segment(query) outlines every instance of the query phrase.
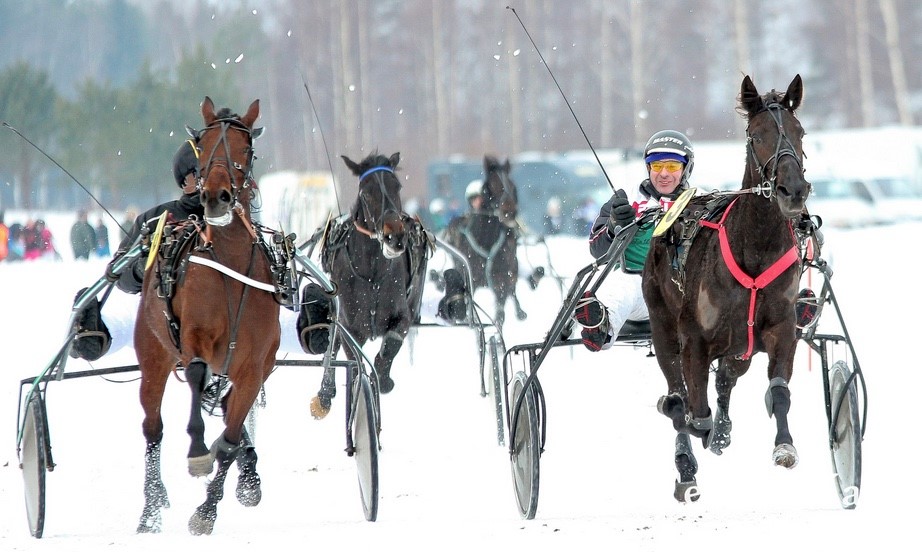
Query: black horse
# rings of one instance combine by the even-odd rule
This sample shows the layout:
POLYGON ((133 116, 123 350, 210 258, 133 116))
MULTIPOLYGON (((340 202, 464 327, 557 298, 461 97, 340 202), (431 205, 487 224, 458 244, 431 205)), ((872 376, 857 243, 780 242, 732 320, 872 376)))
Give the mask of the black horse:
POLYGON ((505 303, 512 297, 518 320, 524 320, 527 316, 515 294, 519 275, 517 255, 517 245, 520 229, 517 221, 518 209, 517 189, 510 176, 510 165, 508 158, 503 164, 495 157, 487 155, 484 159, 484 180, 481 196, 483 200, 479 209, 451 221, 445 231, 444 238, 447 243, 457 249, 469 262, 474 289, 486 287, 492 290, 496 298, 495 323, 501 329, 505 320, 505 303))
POLYGON ((648 306, 656 355, 668 386, 668 395, 661 398, 657 409, 671 419, 677 432, 675 462, 680 478, 676 483, 675 498, 680 501, 695 500, 697 463, 692 452, 689 435, 702 438, 704 445, 717 454, 730 444, 731 421, 728 414, 731 390, 749 367, 753 353, 767 352, 769 386, 765 398, 769 414, 777 420, 773 463, 792 469, 799 459, 788 427, 789 388, 796 346, 795 307, 801 270, 800 252, 793 222, 800 221, 811 186, 803 177, 802 128, 795 114, 803 95, 802 79, 797 75, 783 94, 773 90, 761 96, 748 75, 742 81, 738 110, 747 118, 746 166, 740 191, 694 197, 678 221, 663 235, 653 239, 643 274, 643 293, 648 306), (718 360, 716 375, 717 409, 712 418, 707 391, 710 364, 718 360))
MULTIPOLYGON (((381 338, 382 342, 374 363, 382 394, 390 392, 395 386, 390 374, 393 361, 400 349, 411 325, 418 321, 423 289, 426 264, 431 252, 432 240, 419 221, 404 213, 400 196, 401 184, 395 173, 400 157, 398 152, 389 157, 373 153, 357 164, 344 155, 343 161, 359 179, 358 196, 348 215, 330 222, 325 230, 326 237, 321 252, 322 266, 336 286, 340 302, 340 322, 361 347, 369 340, 381 338)), ((335 395, 335 370, 331 366, 324 373, 320 391, 312 402, 311 411, 316 418, 325 416, 335 395)), ((351 348, 345 347, 347 356, 351 356, 351 348)))

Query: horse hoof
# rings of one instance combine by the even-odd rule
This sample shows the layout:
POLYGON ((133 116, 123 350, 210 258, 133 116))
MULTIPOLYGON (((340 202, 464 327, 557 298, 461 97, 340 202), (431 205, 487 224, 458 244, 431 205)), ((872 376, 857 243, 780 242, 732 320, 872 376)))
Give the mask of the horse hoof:
POLYGON ((674 498, 681 503, 696 502, 700 496, 697 486, 696 480, 693 477, 690 481, 684 482, 676 481, 675 483, 674 498))
POLYGON ((249 471, 239 476, 236 491, 236 497, 239 503, 246 507, 255 507, 261 502, 261 481, 259 475, 254 471, 249 471))
POLYGON ((379 379, 380 391, 383 395, 391 392, 394 387, 394 383, 393 379, 389 376, 381 376, 379 379))
POLYGON ((776 446, 772 456, 774 464, 780 466, 790 469, 794 468, 798 464, 799 458, 798 454, 794 446, 790 444, 783 443, 776 446))
POLYGON ((236 496, 239 503, 245 507, 255 507, 261 502, 261 489, 257 482, 257 486, 238 486, 236 492, 236 496))
POLYGON ((322 419, 330 412, 331 402, 329 399, 323 399, 316 395, 310 402, 310 412, 313 417, 318 420, 322 419))
POLYGON ((194 477, 199 477, 209 475, 213 470, 214 457, 211 453, 197 457, 192 457, 188 458, 188 466, 189 474, 194 477))
POLYGON ((678 395, 673 394, 669 395, 661 396, 657 404, 657 411, 673 420, 684 419, 684 400, 678 395))
POLYGON ((518 312, 516 315, 518 320, 521 321, 526 320, 527 318, 527 312, 526 314, 523 310, 522 312, 518 312))
POLYGON ((197 536, 202 535, 211 535, 214 527, 214 520, 210 520, 202 516, 197 512, 189 519, 188 527, 190 534, 197 536))
POLYGON ((162 522, 162 516, 158 509, 158 512, 148 515, 143 515, 136 530, 137 534, 156 534, 161 532, 162 522))

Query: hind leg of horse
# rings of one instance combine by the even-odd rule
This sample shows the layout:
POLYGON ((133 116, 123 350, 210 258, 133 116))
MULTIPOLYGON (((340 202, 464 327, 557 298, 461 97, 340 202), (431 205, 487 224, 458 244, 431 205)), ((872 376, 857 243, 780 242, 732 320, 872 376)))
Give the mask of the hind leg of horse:
POLYGON ((732 422, 729 416, 730 398, 731 393, 737 382, 738 378, 747 372, 752 360, 741 361, 728 356, 719 360, 715 381, 715 385, 717 393, 717 406, 714 416, 714 427, 709 440, 708 447, 713 453, 720 455, 724 449, 730 445, 731 439, 732 422))
MULTIPOLYGON (((155 369, 145 364, 140 389, 140 400, 145 415, 141 427, 147 443, 145 454, 144 505, 137 529, 137 533, 153 533, 160 532, 162 523, 161 508, 168 508, 170 505, 166 489, 161 479, 161 445, 163 433, 163 425, 160 413, 162 399, 169 373, 169 365, 157 367, 158 373, 152 373, 155 369)), ((140 354, 139 358, 151 358, 140 354)))
POLYGON ((227 440, 223 434, 214 442, 215 458, 219 466, 213 480, 208 484, 205 502, 198 506, 188 522, 188 528, 191 534, 196 535, 211 534, 217 517, 217 503, 223 499, 225 481, 229 467, 239 452, 239 445, 227 440))
POLYGON ((775 447, 773 451, 773 460, 776 465, 782 466, 790 469, 796 466, 799 460, 798 454, 794 446, 788 423, 788 415, 791 403, 788 385, 793 371, 793 352, 796 345, 796 340, 789 348, 785 348, 770 357, 768 366, 769 384, 765 399, 769 416, 774 416, 776 421, 776 432, 775 447))
POLYGON ((374 366, 379 378, 380 388, 381 393, 384 394, 391 392, 394 387, 394 382, 390 375, 393 361, 402 346, 406 333, 407 332, 389 331, 385 335, 380 349, 374 360, 374 366))
POLYGON ((236 460, 239 473, 236 491, 236 495, 238 502, 247 507, 257 506, 261 500, 261 480, 256 469, 258 457, 245 425, 245 420, 257 397, 263 381, 261 378, 257 383, 250 382, 244 394, 244 386, 242 382, 234 387, 225 398, 224 410, 225 414, 225 430, 222 436, 212 445, 212 451, 219 451, 225 443, 238 443, 239 449, 236 455, 236 460), (255 394, 251 389, 255 384, 256 388, 255 394))
POLYGON ((209 376, 209 370, 207 364, 202 360, 198 358, 192 360, 186 368, 185 372, 191 392, 191 404, 189 421, 187 427, 187 432, 190 437, 190 447, 187 455, 188 469, 191 476, 198 477, 207 475, 212 472, 214 458, 204 440, 205 423, 202 414, 202 394, 208 382, 209 376))
POLYGON ((513 292, 511 295, 516 312, 516 316, 519 321, 527 319, 527 314, 522 307, 516 293, 513 292))

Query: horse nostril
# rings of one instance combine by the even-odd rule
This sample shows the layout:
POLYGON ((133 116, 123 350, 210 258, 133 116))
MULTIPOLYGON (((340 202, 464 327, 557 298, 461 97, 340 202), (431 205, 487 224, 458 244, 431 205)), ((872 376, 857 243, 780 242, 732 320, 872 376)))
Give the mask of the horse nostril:
POLYGON ((230 192, 226 190, 222 190, 221 195, 220 193, 219 200, 223 203, 230 203, 231 201, 231 196, 230 192))

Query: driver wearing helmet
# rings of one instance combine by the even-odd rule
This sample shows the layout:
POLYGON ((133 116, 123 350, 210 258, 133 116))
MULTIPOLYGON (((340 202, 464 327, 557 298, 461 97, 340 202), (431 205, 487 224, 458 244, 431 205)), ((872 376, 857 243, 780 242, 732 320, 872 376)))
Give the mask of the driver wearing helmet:
MULTIPOLYGON (((142 254, 116 272, 114 267, 118 260, 126 254, 144 230, 151 224, 164 212, 169 212, 172 220, 184 220, 194 214, 202 217, 203 212, 197 187, 199 168, 198 151, 193 140, 186 140, 175 153, 173 159, 173 174, 175 182, 183 192, 179 199, 166 202, 150 209, 138 216, 106 268, 106 278, 115 282, 117 287, 126 293, 137 294, 141 290, 145 269, 146 259, 142 254)), ((98 300, 94 297, 79 314, 77 320, 77 333, 70 355, 92 361, 98 359, 108 351, 111 336, 101 317, 98 300)), ((75 301, 79 300, 87 288, 78 291, 75 301)))
POLYGON ((189 139, 183 142, 173 157, 173 176, 178 187, 183 191, 179 199, 166 202, 150 209, 137 217, 132 227, 120 244, 112 260, 107 267, 107 277, 116 278, 116 285, 123 291, 130 293, 139 293, 141 289, 146 259, 139 257, 124 270, 117 274, 111 268, 130 248, 141 234, 143 228, 159 217, 166 211, 170 213, 171 220, 184 220, 194 214, 201 217, 203 212, 197 187, 199 168, 198 151, 193 140, 189 139))
POLYGON ((481 179, 477 179, 470 182, 467 187, 465 193, 465 197, 469 206, 469 212, 473 213, 480 210, 483 202, 483 197, 482 192, 484 183, 481 179))
MULTIPOLYGON (((689 139, 682 133, 672 130, 663 130, 652 135, 645 145, 644 156, 648 175, 630 196, 621 188, 601 207, 590 233, 590 253, 597 259, 608 251, 621 228, 631 223, 644 211, 658 207, 667 209, 687 187, 694 163, 694 151, 689 139)), ((617 334, 626 320, 647 320, 649 316, 641 288, 641 274, 650 245, 654 224, 650 222, 639 228, 624 252, 624 261, 621 271, 611 271, 599 287, 594 297, 588 290, 577 304, 574 317, 582 327, 581 336, 583 344, 592 351, 610 348, 611 336, 617 334)))

